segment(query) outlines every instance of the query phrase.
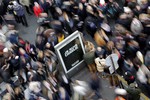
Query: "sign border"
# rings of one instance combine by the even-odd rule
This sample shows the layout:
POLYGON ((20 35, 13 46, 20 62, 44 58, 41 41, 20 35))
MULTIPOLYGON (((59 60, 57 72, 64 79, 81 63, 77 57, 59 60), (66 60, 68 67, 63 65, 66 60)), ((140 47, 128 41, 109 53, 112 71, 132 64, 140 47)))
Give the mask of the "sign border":
POLYGON ((80 64, 85 60, 83 60, 81 61, 73 67, 71 69, 67 70, 64 63, 63 59, 60 53, 60 49, 61 49, 72 41, 78 37, 80 42, 83 53, 84 55, 85 53, 85 51, 82 38, 81 37, 81 32, 77 31, 76 31, 67 37, 62 41, 56 45, 54 46, 55 50, 55 51, 59 57, 58 57, 62 65, 65 72, 66 73, 68 73, 74 69, 80 64))

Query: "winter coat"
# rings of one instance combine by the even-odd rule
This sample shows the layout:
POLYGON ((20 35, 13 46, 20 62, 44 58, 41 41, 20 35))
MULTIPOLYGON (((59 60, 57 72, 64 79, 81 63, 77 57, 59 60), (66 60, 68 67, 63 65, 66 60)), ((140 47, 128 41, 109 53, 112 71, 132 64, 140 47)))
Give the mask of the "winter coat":
POLYGON ((43 11, 43 10, 39 5, 38 7, 34 6, 33 9, 34 13, 36 17, 39 17, 40 13, 44 12, 43 11))
POLYGON ((25 13, 23 6, 17 3, 17 4, 13 6, 14 14, 18 16, 23 16, 25 13))
POLYGON ((83 57, 86 63, 89 64, 93 64, 94 63, 95 55, 95 51, 91 51, 86 53, 85 53, 83 57))
POLYGON ((140 100, 140 93, 141 93, 140 89, 130 87, 125 90, 127 91, 129 95, 128 96, 128 100, 140 100))

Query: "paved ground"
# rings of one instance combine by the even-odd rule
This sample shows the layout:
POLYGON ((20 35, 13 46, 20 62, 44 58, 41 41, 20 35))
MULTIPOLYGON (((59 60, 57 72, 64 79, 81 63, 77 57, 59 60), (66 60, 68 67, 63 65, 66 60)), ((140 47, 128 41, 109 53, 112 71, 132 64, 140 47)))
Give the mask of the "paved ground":
MULTIPOLYGON (((36 35, 35 31, 38 26, 37 22, 36 24, 37 19, 34 15, 30 15, 29 17, 28 13, 26 16, 28 21, 29 27, 26 27, 21 24, 18 24, 17 27, 18 31, 19 29, 19 34, 23 39, 27 40, 32 43, 34 44, 36 36, 36 35)), ((107 100, 113 100, 114 96, 113 90, 115 90, 110 88, 109 87, 109 82, 106 80, 101 79, 103 80, 101 80, 102 88, 100 91, 102 96, 103 97, 107 100)), ((77 79, 80 80, 86 81, 88 83, 90 79, 89 76, 90 78, 90 74, 88 70, 87 69, 86 67, 85 69, 84 69, 78 73, 73 77, 73 80, 77 79)), ((85 35, 85 37, 86 39, 92 41, 96 46, 96 44, 93 40, 89 35, 85 35)))

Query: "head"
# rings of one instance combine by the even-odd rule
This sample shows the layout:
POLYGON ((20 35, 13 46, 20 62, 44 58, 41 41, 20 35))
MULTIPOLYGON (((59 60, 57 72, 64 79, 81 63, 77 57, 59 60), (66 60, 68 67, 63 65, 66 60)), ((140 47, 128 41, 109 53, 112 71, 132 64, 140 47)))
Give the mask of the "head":
POLYGON ((21 89, 18 87, 17 86, 14 90, 15 94, 17 94, 21 93, 21 89))
POLYGON ((82 3, 86 3, 88 1, 86 0, 81 0, 82 3))
POLYGON ((94 14, 94 12, 93 8, 89 5, 86 7, 86 11, 91 14, 94 14))
POLYGON ((122 13, 119 17, 121 19, 127 19, 127 14, 126 13, 122 13))
POLYGON ((114 0, 110 0, 108 1, 112 3, 113 1, 114 0))
POLYGON ((3 51, 3 55, 5 58, 9 58, 10 57, 10 53, 8 48, 4 48, 3 51))
POLYGON ((83 10, 83 4, 81 3, 79 3, 79 9, 82 10, 83 10))
POLYGON ((14 6, 18 5, 18 2, 16 1, 14 1, 12 2, 14 6))
POLYGON ((105 4, 105 0, 100 0, 100 4, 103 5, 105 4))
POLYGON ((27 52, 22 48, 20 46, 19 51, 19 52, 22 56, 23 55, 27 52))
POLYGON ((86 52, 94 51, 95 49, 94 44, 92 42, 88 41, 87 42, 86 40, 85 45, 86 52))
POLYGON ((46 48, 50 48, 51 45, 48 41, 46 44, 46 48))
POLYGON ((62 15, 62 10, 58 7, 55 8, 55 9, 58 14, 61 15, 62 15))
POLYGON ((97 47, 97 49, 99 52, 103 49, 101 47, 97 47))
POLYGON ((37 7, 39 7, 39 4, 36 2, 34 2, 34 5, 37 7))

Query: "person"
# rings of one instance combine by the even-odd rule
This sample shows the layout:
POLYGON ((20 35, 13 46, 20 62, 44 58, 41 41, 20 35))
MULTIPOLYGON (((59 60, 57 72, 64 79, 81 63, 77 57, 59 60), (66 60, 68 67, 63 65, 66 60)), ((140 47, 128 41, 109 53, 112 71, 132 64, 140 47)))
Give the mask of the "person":
POLYGON ((79 17, 80 22, 81 21, 85 21, 84 20, 86 17, 86 9, 83 3, 79 3, 78 7, 79 5, 79 8, 77 12, 77 13, 79 17))
POLYGON ((83 56, 83 58, 88 66, 90 72, 93 73, 97 71, 96 68, 94 60, 95 58, 95 49, 94 44, 89 41, 86 41, 85 44, 85 48, 86 52, 83 56))
POLYGON ((43 8, 43 12, 47 13, 47 15, 50 7, 50 3, 44 0, 39 0, 39 5, 43 8))
POLYGON ((131 83, 133 84, 130 84, 128 88, 126 90, 128 94, 128 100, 140 100, 140 96, 141 90, 138 88, 136 83, 131 83))
POLYGON ((31 10, 29 6, 30 6, 30 0, 19 0, 20 4, 22 4, 25 8, 28 14, 31 15, 32 15, 32 14, 31 10))
POLYGON ((20 87, 16 87, 14 90, 15 94, 15 96, 14 94, 15 99, 20 100, 24 100, 24 98, 25 100, 24 95, 20 87))
POLYGON ((71 79, 67 78, 63 73, 62 77, 62 81, 60 82, 62 87, 64 88, 70 97, 72 97, 72 93, 73 95, 71 88, 71 81, 72 83, 71 79))
POLYGON ((99 72, 102 77, 104 76, 104 70, 106 65, 105 64, 105 59, 103 57, 104 50, 100 47, 97 47, 96 52, 96 53, 98 57, 94 59, 96 60, 95 61, 97 68, 98 73, 99 72))
POLYGON ((97 30, 98 20, 96 16, 95 17, 95 13, 94 10, 92 6, 88 5, 86 8, 87 14, 87 16, 85 20, 84 20, 86 31, 86 32, 92 36, 93 38, 94 36, 94 35, 97 30))
POLYGON ((34 5, 33 10, 36 17, 39 17, 40 13, 44 12, 43 11, 42 7, 37 3, 39 2, 34 2, 34 5))
POLYGON ((26 26, 27 28, 28 26, 28 24, 26 19, 25 12, 23 6, 18 3, 17 1, 13 1, 13 8, 14 16, 15 14, 18 19, 18 21, 22 23, 22 25, 26 26))
POLYGON ((102 97, 100 93, 100 88, 101 88, 100 84, 100 80, 96 74, 97 73, 93 73, 91 76, 90 86, 91 88, 94 92, 98 99, 101 99, 102 97))
POLYGON ((28 55, 30 55, 33 60, 36 61, 37 58, 36 53, 37 55, 36 48, 33 44, 30 44, 27 40, 25 43, 25 47, 24 47, 28 55))

